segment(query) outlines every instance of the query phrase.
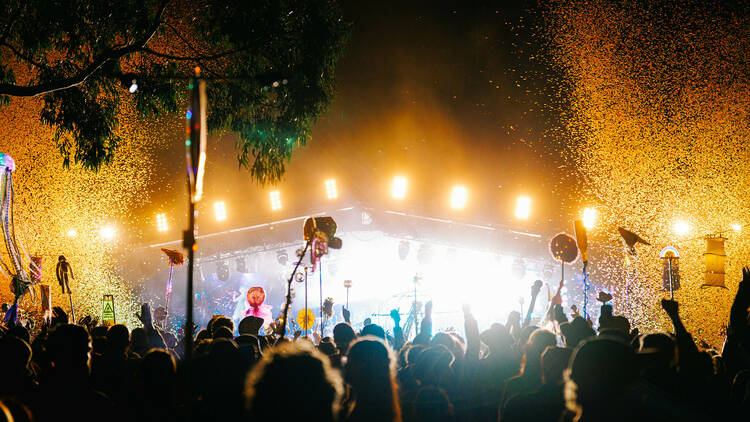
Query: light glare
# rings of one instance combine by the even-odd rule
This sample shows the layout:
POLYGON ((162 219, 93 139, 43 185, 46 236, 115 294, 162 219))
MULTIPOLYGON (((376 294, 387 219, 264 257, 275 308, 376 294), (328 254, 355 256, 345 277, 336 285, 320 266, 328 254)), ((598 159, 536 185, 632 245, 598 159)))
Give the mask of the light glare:
POLYGON ((738 224, 734 224, 733 226, 732 224, 732 229, 737 232, 743 231, 742 230, 742 225, 738 224))
POLYGON ((400 176, 396 176, 393 181, 392 188, 392 197, 399 200, 404 199, 406 194, 407 188, 407 179, 400 176))
POLYGON ((690 230, 691 228, 689 224, 687 222, 683 221, 677 221, 674 225, 674 232, 679 235, 683 235, 687 234, 690 230))
POLYGON ((455 209, 462 209, 466 204, 468 195, 467 190, 464 186, 454 186, 451 197, 451 207, 455 209))
POLYGON ((329 179, 325 181, 326 192, 328 199, 335 199, 339 196, 338 195, 336 184, 336 181, 333 179, 329 179))
POLYGON ((112 240, 115 236, 116 232, 114 228, 110 226, 105 226, 100 229, 100 236, 105 240, 112 240))
POLYGON ((282 206, 281 200, 280 198, 280 194, 278 190, 270 192, 270 197, 271 207, 273 211, 281 210, 282 206))
POLYGON ((597 213, 596 209, 592 208, 585 208, 583 211, 582 221, 585 228, 587 229, 591 229, 594 227, 597 217, 597 213))
POLYGON ((76 237, 78 233, 77 232, 75 229, 69 229, 67 232, 67 236, 70 237, 76 237))
POLYGON ((216 221, 217 221, 221 222, 226 220, 227 216, 225 204, 223 201, 218 201, 214 203, 214 208, 216 221))
POLYGON ((529 217, 530 213, 531 203, 531 199, 527 196, 519 196, 517 200, 515 216, 520 219, 525 219, 529 217))
POLYGON ((157 229, 160 232, 164 232, 168 230, 168 227, 166 215, 164 213, 160 213, 156 215, 157 229))

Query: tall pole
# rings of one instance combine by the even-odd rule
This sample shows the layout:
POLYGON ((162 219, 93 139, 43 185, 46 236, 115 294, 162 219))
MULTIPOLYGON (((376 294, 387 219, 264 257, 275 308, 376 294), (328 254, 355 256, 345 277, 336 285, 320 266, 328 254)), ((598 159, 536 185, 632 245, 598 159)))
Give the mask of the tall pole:
POLYGON ((188 264, 187 285, 186 320, 184 329, 185 337, 185 359, 189 361, 192 357, 193 335, 193 300, 194 260, 197 247, 195 239, 195 218, 196 212, 195 205, 201 199, 203 190, 203 176, 205 171, 207 131, 206 124, 206 91, 205 82, 200 79, 200 67, 195 67, 195 77, 189 81, 189 107, 186 114, 186 155, 189 209, 188 213, 189 221, 188 229, 183 233, 183 245, 188 251, 189 266, 188 264))
POLYGON ((322 281, 322 261, 318 264, 320 265, 319 270, 319 290, 320 302, 319 323, 320 333, 321 339, 323 336, 323 308, 322 281))
MULTIPOLYGON (((313 238, 311 237, 306 243, 302 253, 299 257, 299 259, 296 263, 294 268, 287 282, 287 294, 284 307, 282 319, 281 335, 280 338, 283 339, 286 335, 286 331, 289 307, 291 303, 291 285, 295 275, 307 251, 310 247, 313 238)), ((305 284, 307 284, 307 269, 305 266, 305 284)))
POLYGON ((171 293, 172 282, 173 272, 173 264, 170 258, 170 264, 168 284, 166 295, 165 312, 164 326, 162 328, 166 330, 169 325, 169 300, 171 293))
POLYGON ((185 343, 184 355, 186 360, 190 361, 192 356, 193 342, 193 330, 194 318, 193 314, 194 268, 194 253, 196 248, 195 237, 195 204, 190 197, 189 204, 189 228, 184 234, 184 245, 188 250, 188 263, 187 286, 186 319, 184 331, 185 337, 184 345, 185 343))
POLYGON ((667 257, 668 267, 669 284, 670 292, 670 297, 673 302, 674 300, 674 291, 673 287, 672 270, 672 259, 671 257, 667 257))
POLYGON ((308 306, 308 274, 307 267, 305 267, 305 308, 303 322, 304 336, 307 336, 308 326, 308 311, 309 313, 308 306))
POLYGON ((418 334, 418 314, 417 293, 417 281, 418 279, 416 275, 414 278, 414 300, 413 304, 414 318, 414 326, 415 338, 418 334))

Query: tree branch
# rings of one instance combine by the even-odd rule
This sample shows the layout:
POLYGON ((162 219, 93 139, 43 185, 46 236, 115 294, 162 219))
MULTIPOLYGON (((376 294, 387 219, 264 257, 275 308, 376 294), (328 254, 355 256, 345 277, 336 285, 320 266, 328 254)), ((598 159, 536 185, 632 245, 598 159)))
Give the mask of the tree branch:
POLYGON ((20 14, 20 11, 17 11, 11 15, 6 26, 3 31, 2 35, 0 37, 0 43, 4 43, 11 31, 13 26, 18 18, 20 14))
POLYGON ((242 50, 232 50, 210 55, 188 56, 177 56, 169 54, 156 51, 149 48, 143 48, 142 51, 154 55, 158 57, 166 58, 171 60, 184 61, 194 61, 209 60, 213 60, 231 55, 241 51, 242 50))
POLYGON ((154 21, 146 36, 133 43, 121 48, 109 48, 103 52, 81 71, 70 77, 34 85, 26 86, 21 86, 13 84, 0 83, 0 95, 6 95, 24 97, 30 97, 71 88, 84 82, 107 62, 114 59, 117 59, 142 50, 155 34, 161 24, 161 18, 170 0, 163 0, 157 13, 154 21))
POLYGON ((44 70, 48 70, 48 68, 45 64, 34 61, 33 59, 25 55, 21 52, 11 45, 7 43, 1 43, 0 46, 3 46, 7 48, 14 54, 20 58, 27 62, 33 66, 44 70))

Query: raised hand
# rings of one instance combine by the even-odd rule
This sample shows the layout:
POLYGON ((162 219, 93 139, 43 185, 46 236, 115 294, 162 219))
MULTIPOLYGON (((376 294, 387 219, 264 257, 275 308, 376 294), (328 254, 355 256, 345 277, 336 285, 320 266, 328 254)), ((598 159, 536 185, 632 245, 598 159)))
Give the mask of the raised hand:
POLYGON ((141 321, 145 328, 149 328, 152 327, 152 317, 150 309, 150 305, 147 303, 143 303, 141 306, 141 312, 139 313, 136 312, 135 316, 141 321))
POLYGON ((390 316, 392 319, 394 323, 394 325, 399 326, 400 324, 400 314, 398 309, 394 309, 390 311, 390 316))
POLYGON ((661 301, 661 305, 670 318, 678 317, 679 313, 679 306, 678 302, 672 300, 662 299, 661 301))
POLYGON ((59 324, 68 324, 69 319, 67 314, 61 307, 57 306, 53 308, 52 312, 51 325, 53 327, 59 324))
POLYGON ((510 312, 507 319, 506 326, 510 327, 515 325, 520 324, 520 320, 521 316, 519 312, 515 311, 511 311, 513 312, 510 312))
POLYGON ((580 316, 579 310, 575 304, 573 304, 572 306, 571 304, 572 317, 575 318, 580 316))
POLYGON ((425 318, 430 317, 431 315, 433 305, 432 301, 428 301, 425 305, 424 308, 424 312, 425 318))
POLYGON ((344 318, 345 321, 350 323, 350 311, 344 306, 342 306, 342 314, 344 318))

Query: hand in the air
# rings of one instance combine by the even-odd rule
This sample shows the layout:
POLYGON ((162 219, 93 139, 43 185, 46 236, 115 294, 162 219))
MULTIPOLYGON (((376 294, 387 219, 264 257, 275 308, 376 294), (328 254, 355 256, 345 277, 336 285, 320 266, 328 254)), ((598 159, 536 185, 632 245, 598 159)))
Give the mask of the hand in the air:
POLYGON ((670 317, 674 317, 678 316, 679 312, 679 305, 677 301, 672 300, 662 299, 661 302, 661 306, 670 317))
POLYGON ((520 324, 520 317, 521 319, 520 313, 516 311, 511 311, 508 316, 506 325, 509 327, 519 324, 520 324))
POLYGON ((427 317, 431 316, 432 309, 433 305, 432 301, 428 301, 425 305, 424 307, 424 311, 425 317, 427 317))
POLYGON ((346 322, 350 322, 350 311, 344 306, 342 306, 342 314, 346 322))
POLYGON ((143 326, 147 328, 152 327, 152 318, 150 309, 150 305, 147 303, 143 303, 141 306, 141 312, 139 313, 136 312, 135 316, 142 322, 143 326))
POLYGON ((68 324, 69 319, 67 314, 61 307, 57 306, 53 308, 52 312, 51 325, 53 327, 59 324, 68 324))
POLYGON ((398 309, 392 309, 390 312, 390 316, 392 319, 395 325, 398 326, 400 323, 400 314, 398 309))
POLYGON ((571 304, 572 317, 575 318, 580 316, 580 313, 576 305, 574 303, 572 306, 571 304))

